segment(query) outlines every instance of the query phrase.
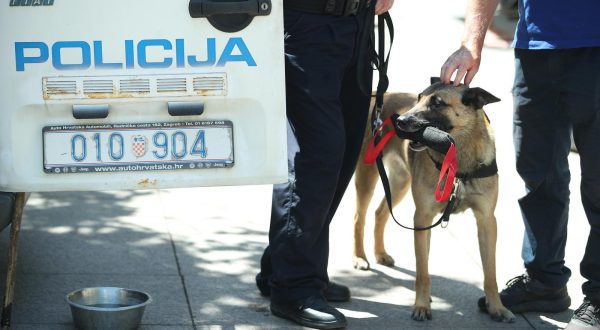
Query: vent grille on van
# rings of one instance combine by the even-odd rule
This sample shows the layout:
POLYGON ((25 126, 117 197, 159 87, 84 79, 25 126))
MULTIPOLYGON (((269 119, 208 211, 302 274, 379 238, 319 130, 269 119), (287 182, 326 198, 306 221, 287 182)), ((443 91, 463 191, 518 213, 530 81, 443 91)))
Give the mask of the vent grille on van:
POLYGON ((44 87, 44 94, 56 95, 67 94, 78 94, 77 87, 77 82, 72 80, 53 80, 51 81, 47 81, 44 87))
POLYGON ((150 93, 150 79, 121 79, 120 82, 119 88, 122 93, 150 93))
POLYGON ((200 91, 219 90, 224 88, 225 82, 225 77, 197 77, 193 79, 193 91, 200 91))
POLYGON ((83 94, 102 93, 113 93, 113 81, 111 80, 84 80, 83 83, 83 94))
POLYGON ((44 77, 42 81, 43 96, 45 100, 53 100, 99 98, 128 98, 202 95, 207 96, 227 96, 227 77, 225 73, 203 73, 201 74, 161 75, 127 76, 110 76, 44 77))
POLYGON ((161 93, 166 92, 183 92, 187 91, 187 86, 185 78, 161 78, 157 80, 157 92, 161 93))

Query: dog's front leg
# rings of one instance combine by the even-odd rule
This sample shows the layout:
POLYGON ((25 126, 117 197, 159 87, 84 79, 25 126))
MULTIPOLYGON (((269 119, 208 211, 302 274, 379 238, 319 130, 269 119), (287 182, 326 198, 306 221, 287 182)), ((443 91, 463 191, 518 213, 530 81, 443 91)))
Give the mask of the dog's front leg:
MULTIPOLYGON (((388 174, 388 178, 390 186, 392 201, 392 208, 398 205, 406 195, 410 188, 411 176, 404 159, 397 154, 388 153, 386 159, 386 168, 390 169, 388 174)), ((394 259, 386 251, 384 241, 384 234, 386 224, 391 215, 389 207, 385 198, 380 203, 375 213, 374 242, 374 250, 377 263, 390 267, 393 267, 395 263, 394 259)))
MULTIPOLYGON (((430 247, 431 230, 426 230, 424 231, 414 231, 414 240, 416 263, 416 277, 415 286, 416 296, 412 314, 413 320, 422 321, 432 319, 431 308, 431 296, 430 292, 431 288, 430 278, 428 270, 428 258, 430 247)), ((426 214, 422 214, 418 209, 415 212, 415 219, 414 223, 415 227, 425 227, 431 225, 433 217, 426 214)))
POLYGON ((473 210, 477 223, 479 246, 484 274, 484 290, 486 298, 487 309, 492 319, 501 322, 515 322, 515 315, 503 306, 499 296, 496 275, 496 250, 497 230, 496 219, 491 209, 487 212, 483 212, 479 210, 473 210))
MULTIPOLYGON (((366 166, 363 162, 359 162, 356 169, 355 174, 356 202, 356 209, 354 219, 354 240, 353 263, 353 268, 361 270, 367 270, 371 267, 365 255, 364 244, 364 230, 366 215, 369 205, 369 203, 373 195, 375 187, 377 183, 378 173, 375 166, 366 166)), ((361 153, 361 159, 364 157, 361 153)))

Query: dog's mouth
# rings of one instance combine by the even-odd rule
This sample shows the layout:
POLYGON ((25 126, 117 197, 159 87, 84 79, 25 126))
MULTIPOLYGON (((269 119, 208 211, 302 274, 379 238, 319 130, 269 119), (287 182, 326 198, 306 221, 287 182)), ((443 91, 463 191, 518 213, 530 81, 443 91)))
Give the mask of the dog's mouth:
POLYGON ((445 128, 446 125, 435 125, 432 121, 414 116, 415 115, 396 115, 392 117, 397 136, 403 139, 410 140, 408 146, 412 151, 419 152, 429 148, 443 153, 447 150, 449 146, 447 142, 452 140, 448 132, 445 128))
POLYGON ((447 147, 446 143, 449 137, 451 141, 451 136, 444 130, 441 129, 434 125, 427 125, 423 130, 413 135, 415 136, 409 138, 410 142, 409 142, 408 146, 411 150, 416 152, 420 152, 428 148, 444 153, 448 146, 447 147))
POLYGON ((426 120, 417 117, 413 115, 401 115, 403 116, 398 116, 396 120, 395 119, 395 124, 396 128, 408 133, 414 133, 428 126, 430 126, 430 122, 426 120))

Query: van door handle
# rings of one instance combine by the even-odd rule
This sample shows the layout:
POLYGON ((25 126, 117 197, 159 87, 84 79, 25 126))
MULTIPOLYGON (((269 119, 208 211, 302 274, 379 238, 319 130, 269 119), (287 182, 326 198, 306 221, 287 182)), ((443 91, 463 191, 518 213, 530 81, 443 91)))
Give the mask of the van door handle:
POLYGON ((229 1, 194 0, 190 0, 189 5, 189 12, 192 18, 205 17, 209 17, 214 15, 233 14, 246 14, 250 16, 262 16, 269 15, 271 11, 271 0, 251 0, 229 1))
POLYGON ((201 115, 204 111, 204 102, 167 102, 168 113, 172 116, 180 116, 201 115))
POLYGON ((72 107, 72 113, 75 119, 99 119, 106 118, 109 113, 109 104, 87 104, 83 105, 79 104, 73 104, 72 107))

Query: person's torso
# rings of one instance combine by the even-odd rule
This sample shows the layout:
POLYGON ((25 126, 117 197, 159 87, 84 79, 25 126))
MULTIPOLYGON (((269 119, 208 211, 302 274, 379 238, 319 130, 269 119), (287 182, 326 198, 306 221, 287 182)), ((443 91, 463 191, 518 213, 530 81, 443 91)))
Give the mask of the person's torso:
POLYGON ((600 0, 521 0, 519 4, 519 16, 513 47, 528 49, 551 49, 591 47, 600 46, 600 24, 598 20, 600 16, 600 0))

